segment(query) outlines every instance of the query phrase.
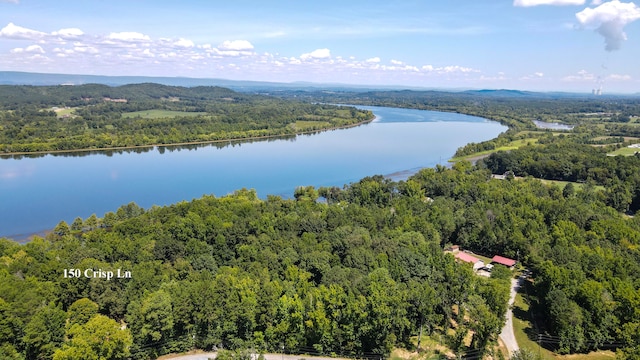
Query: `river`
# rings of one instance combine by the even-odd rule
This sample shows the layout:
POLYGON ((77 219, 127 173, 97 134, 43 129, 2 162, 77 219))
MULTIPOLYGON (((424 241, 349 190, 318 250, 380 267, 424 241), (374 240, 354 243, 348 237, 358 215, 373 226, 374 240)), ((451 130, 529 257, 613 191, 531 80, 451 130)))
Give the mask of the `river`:
POLYGON ((208 194, 223 196, 241 188, 255 189, 261 198, 271 195, 291 197, 295 188, 302 185, 325 186, 342 186, 367 176, 379 174, 401 180, 424 167, 432 167, 439 163, 445 165, 459 147, 471 142, 477 142, 492 139, 507 128, 482 118, 459 114, 407 109, 357 106, 373 111, 377 118, 372 123, 348 129, 335 130, 283 139, 221 145, 212 145, 184 148, 153 148, 147 151, 98 152, 79 154, 60 154, 31 157, 0 159, 0 235, 19 240, 52 228, 63 219, 69 223, 76 217, 88 218, 91 214, 102 215, 132 201, 145 208, 155 205, 166 205, 208 194))

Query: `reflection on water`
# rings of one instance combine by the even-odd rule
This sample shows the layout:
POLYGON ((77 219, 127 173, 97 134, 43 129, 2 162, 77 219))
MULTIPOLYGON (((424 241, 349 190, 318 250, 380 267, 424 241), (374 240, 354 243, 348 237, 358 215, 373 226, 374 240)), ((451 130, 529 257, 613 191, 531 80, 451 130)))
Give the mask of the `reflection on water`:
MULTIPOLYGON (((161 155, 168 151, 170 152, 184 150, 194 150, 202 148, 211 147, 219 149, 237 146, 244 144, 258 142, 269 142, 286 140, 295 141, 297 135, 281 135, 283 136, 272 137, 241 140, 233 140, 171 145, 161 145, 147 146, 131 147, 115 149, 104 149, 106 150, 97 149, 74 151, 67 151, 47 153, 15 154, 0 154, 0 159, 13 159, 18 160, 28 158, 26 159, 41 158, 49 155, 56 157, 81 157, 97 155, 101 155, 111 157, 115 155, 130 154, 141 154, 150 152, 156 149, 161 155)), ((323 131, 309 133, 303 135, 314 135, 323 131)))

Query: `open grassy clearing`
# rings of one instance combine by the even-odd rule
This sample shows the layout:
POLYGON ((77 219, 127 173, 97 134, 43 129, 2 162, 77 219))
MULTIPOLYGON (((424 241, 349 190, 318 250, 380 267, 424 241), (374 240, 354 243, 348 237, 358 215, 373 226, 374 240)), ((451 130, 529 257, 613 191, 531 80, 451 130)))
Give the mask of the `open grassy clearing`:
POLYGON ((532 135, 538 135, 551 134, 554 136, 564 135, 567 136, 574 135, 575 133, 565 131, 555 132, 550 131, 534 130, 524 130, 519 132, 515 135, 519 136, 523 135, 527 136, 532 135))
MULTIPOLYGON (((456 355, 444 344, 445 342, 444 336, 435 334, 431 336, 424 334, 421 338, 420 348, 419 351, 414 350, 410 351, 402 348, 397 348, 392 351, 389 358, 391 360, 417 360, 440 359, 444 356, 452 357, 456 355)), ((411 337, 412 343, 416 348, 418 336, 411 337)))
POLYGON ((54 110, 58 117, 59 118, 71 116, 73 116, 73 112, 74 112, 76 108, 75 107, 73 108, 58 108, 54 110))
POLYGON ((194 112, 176 111, 166 110, 155 109, 151 110, 148 110, 132 112, 124 113, 122 115, 123 118, 134 118, 139 117, 149 119, 167 118, 171 118, 185 116, 193 116, 206 115, 206 112, 194 112))
MULTIPOLYGON (((584 183, 574 182, 555 180, 551 180, 541 179, 539 180, 545 184, 558 186, 563 189, 568 183, 572 183, 575 187, 578 190, 582 190, 585 185, 584 183)), ((604 191, 605 187, 601 185, 595 185, 594 188, 599 191, 604 191)))
POLYGON ((326 128, 332 125, 328 122, 324 121, 306 121, 300 120, 295 122, 292 126, 296 131, 303 131, 316 129, 321 128, 326 128))
POLYGON ((612 156, 616 156, 620 155, 625 156, 631 156, 638 152, 640 152, 640 148, 635 148, 623 147, 607 154, 607 155, 612 156))
POLYGON ((455 162, 464 160, 468 160, 490 154, 500 151, 505 151, 514 150, 524 146, 530 145, 534 145, 538 142, 538 138, 526 138, 524 139, 514 140, 503 146, 490 150, 475 153, 463 156, 451 158, 448 162, 455 162))
MULTIPOLYGON (((600 140, 613 139, 617 139, 620 137, 618 136, 599 136, 592 139, 593 140, 597 141, 600 140)), ((625 136, 621 138, 623 138, 625 142, 628 141, 640 140, 640 138, 636 137, 625 136)))

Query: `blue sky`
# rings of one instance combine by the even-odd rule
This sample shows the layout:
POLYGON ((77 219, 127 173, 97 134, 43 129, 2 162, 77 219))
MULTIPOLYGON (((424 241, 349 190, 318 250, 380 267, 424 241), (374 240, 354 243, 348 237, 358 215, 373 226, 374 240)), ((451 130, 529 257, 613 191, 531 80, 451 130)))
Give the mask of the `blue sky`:
POLYGON ((413 0, 397 1, 324 0, 320 1, 178 1, 0 0, 0 70, 106 75, 176 76, 286 82, 303 81, 311 82, 434 88, 502 88, 528 90, 589 92, 601 85, 604 92, 640 93, 640 7, 632 2, 617 0, 413 0))

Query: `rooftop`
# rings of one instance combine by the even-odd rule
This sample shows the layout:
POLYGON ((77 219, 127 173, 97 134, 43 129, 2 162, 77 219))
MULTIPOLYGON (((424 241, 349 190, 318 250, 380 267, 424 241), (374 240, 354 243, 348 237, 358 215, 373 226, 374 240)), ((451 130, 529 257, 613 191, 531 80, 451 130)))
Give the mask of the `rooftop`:
POLYGON ((496 255, 492 258, 492 262, 504 265, 508 267, 514 266, 516 264, 516 260, 515 260, 497 255, 496 255))
POLYGON ((459 259, 465 262, 472 263, 476 263, 481 260, 469 254, 462 252, 460 252, 455 255, 455 258, 459 259))

